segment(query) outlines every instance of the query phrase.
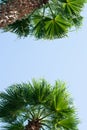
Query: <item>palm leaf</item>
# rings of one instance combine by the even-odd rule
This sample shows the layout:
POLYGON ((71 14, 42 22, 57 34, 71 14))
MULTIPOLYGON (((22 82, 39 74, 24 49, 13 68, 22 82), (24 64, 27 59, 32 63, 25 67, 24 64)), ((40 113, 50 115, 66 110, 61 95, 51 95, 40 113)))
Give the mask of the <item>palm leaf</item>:
POLYGON ((78 121, 77 120, 74 116, 73 114, 73 117, 69 117, 58 122, 58 124, 62 127, 66 128, 67 129, 77 130, 77 124, 80 122, 78 121))
MULTIPOLYGON (((15 33, 20 37, 27 37, 28 35, 33 36, 34 36, 38 39, 49 39, 62 38, 67 36, 69 31, 70 31, 71 27, 79 27, 81 24, 82 20, 82 16, 80 14, 84 5, 86 1, 87 0, 48 0, 50 1, 39 8, 33 11, 32 13, 25 17, 20 20, 18 20, 14 23, 2 29, 6 32, 9 31, 15 33)), ((2 0, 2 3, 4 3, 9 0, 2 0)))
POLYGON ((14 23, 10 25, 9 25, 6 27, 4 29, 5 32, 9 31, 15 33, 20 37, 23 37, 21 36, 26 37, 29 35, 30 31, 30 25, 31 27, 30 22, 29 16, 28 18, 22 19, 23 20, 18 20, 14 23))
POLYGON ((37 82, 37 81, 33 79, 32 82, 33 84, 31 86, 32 92, 32 96, 31 96, 33 100, 33 102, 37 104, 44 103, 46 102, 46 96, 47 98, 50 92, 50 85, 44 80, 43 80, 39 82, 37 82))
POLYGON ((56 84, 54 88, 53 87, 53 91, 51 97, 53 94, 53 100, 52 100, 50 105, 51 105, 53 110, 56 111, 60 112, 60 113, 65 111, 65 112, 69 110, 69 105, 72 104, 72 100, 70 99, 69 101, 69 95, 66 91, 66 88, 64 83, 60 85, 60 83, 56 82, 56 84))
POLYGON ((0 121, 7 123, 5 127, 3 127, 7 130, 16 130, 14 129, 20 130, 24 130, 27 125, 28 120, 31 121, 39 119, 39 120, 41 124, 41 130, 48 129, 48 130, 52 130, 65 129, 63 130, 69 129, 73 130, 73 129, 77 130, 78 120, 76 117, 77 116, 76 113, 74 106, 73 108, 73 103, 69 93, 67 92, 65 83, 64 83, 60 81, 56 81, 56 82, 53 86, 51 85, 46 81, 44 79, 37 81, 33 79, 31 84, 30 82, 28 83, 16 84, 9 87, 5 92, 1 92, 0 95, 0 121))
POLYGON ((36 16, 33 17, 34 27, 32 31, 32 32, 35 36, 37 38, 43 38, 45 33, 45 30, 44 25, 45 25, 44 21, 43 16, 34 15, 36 16))
POLYGON ((53 39, 55 36, 55 38, 59 38, 63 37, 67 35, 68 29, 70 26, 69 22, 67 22, 67 20, 61 16, 59 15, 58 15, 54 18, 49 18, 49 17, 45 19, 45 37, 49 39, 53 39))
POLYGON ((75 15, 80 13, 82 8, 84 4, 84 0, 66 0, 64 2, 63 0, 63 5, 64 11, 67 13, 65 14, 71 15, 69 16, 75 15))
POLYGON ((76 28, 77 26, 77 28, 81 26, 82 24, 83 17, 82 16, 79 16, 72 18, 73 23, 76 28))
POLYGON ((13 123, 10 123, 6 126, 4 126, 4 130, 24 130, 23 122, 21 121, 17 121, 13 123))
POLYGON ((24 85, 26 84, 20 85, 22 84, 17 84, 15 85, 14 85, 10 87, 8 87, 10 88, 6 90, 6 93, 0 93, 0 97, 2 100, 0 104, 0 117, 3 117, 3 119, 8 121, 13 120, 15 120, 17 117, 18 116, 20 115, 20 108, 21 110, 23 109, 24 111, 24 108, 28 102, 31 100, 29 100, 31 96, 30 92, 29 85, 24 85), (11 120, 10 118, 11 116, 11 120))

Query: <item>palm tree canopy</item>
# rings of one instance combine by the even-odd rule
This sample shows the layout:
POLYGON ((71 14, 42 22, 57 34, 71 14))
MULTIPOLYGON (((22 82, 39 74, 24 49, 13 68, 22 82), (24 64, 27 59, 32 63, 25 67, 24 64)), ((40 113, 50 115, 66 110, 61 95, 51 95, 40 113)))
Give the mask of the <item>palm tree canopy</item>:
MULTIPOLYGON (((77 28, 81 25, 83 17, 81 16, 80 12, 81 12, 84 5, 85 2, 86 4, 86 0, 39 0, 41 4, 40 8, 38 8, 34 10, 28 15, 27 15, 21 19, 20 20, 16 20, 14 23, 7 26, 2 29, 6 32, 7 31, 8 31, 16 33, 19 37, 25 37, 29 35, 31 36, 35 36, 38 39, 50 39, 61 38, 67 36, 68 32, 71 30, 71 26, 73 28, 77 28)), ((2 0, 2 2, 5 1, 9 1, 7 0, 2 0)))
POLYGON ((68 92, 66 88, 66 84, 65 83, 60 81, 56 81, 54 85, 49 84, 46 80, 43 79, 39 81, 33 80, 32 79, 32 83, 28 83, 16 84, 11 86, 6 89, 6 91, 0 93, 0 121, 6 123, 6 124, 2 129, 4 128, 6 130, 46 130, 44 129, 51 130, 78 130, 77 126, 79 122, 75 108, 73 104, 73 101, 68 92))

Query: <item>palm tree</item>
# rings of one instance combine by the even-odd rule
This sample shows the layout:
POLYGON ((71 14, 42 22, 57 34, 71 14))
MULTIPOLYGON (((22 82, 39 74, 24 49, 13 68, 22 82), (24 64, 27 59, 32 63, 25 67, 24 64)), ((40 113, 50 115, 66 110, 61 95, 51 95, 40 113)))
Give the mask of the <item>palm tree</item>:
POLYGON ((77 126, 79 122, 77 117, 75 108, 74 107, 73 102, 71 98, 69 93, 67 91, 65 83, 64 83, 60 81, 56 81, 54 86, 53 84, 53 86, 43 79, 39 81, 33 80, 32 83, 28 82, 30 83, 17 84, 10 86, 5 92, 1 92, 0 95, 0 121, 5 123, 5 124, 2 129, 4 128, 4 130, 78 130, 77 126))
POLYGON ((45 2, 43 1, 39 2, 38 0, 7 0, 9 1, 4 1, 3 5, 1 2, 0 9, 0 27, 4 27, 15 22, 16 20, 20 20, 25 16, 29 14, 34 10, 37 8, 38 8, 45 2))
POLYGON ((36 37, 38 39, 42 38, 43 39, 52 39, 65 37, 70 30, 71 32, 71 27, 74 28, 76 28, 80 26, 83 18, 80 13, 86 0, 2 0, 1 4, 0 5, 0 28, 4 30, 4 31, 8 31, 16 33, 19 37, 25 37, 29 35, 31 36, 31 35, 36 37))

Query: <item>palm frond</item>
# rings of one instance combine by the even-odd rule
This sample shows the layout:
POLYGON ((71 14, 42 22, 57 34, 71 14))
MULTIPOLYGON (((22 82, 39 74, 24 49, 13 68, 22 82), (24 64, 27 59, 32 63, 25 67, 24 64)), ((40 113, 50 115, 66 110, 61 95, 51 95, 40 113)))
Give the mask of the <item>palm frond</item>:
POLYGON ((52 95, 51 95, 53 98, 54 99, 50 101, 51 104, 49 105, 51 105, 53 110, 56 111, 60 112, 64 112, 65 111, 63 110, 68 111, 70 105, 71 107, 72 105, 72 100, 69 96, 69 93, 67 93, 66 88, 64 83, 61 83, 61 84, 58 82, 56 82, 54 89, 53 87, 52 95))
MULTIPOLYGON (((81 13, 83 7, 86 2, 86 0, 50 0, 45 4, 44 4, 39 8, 35 9, 35 10, 25 17, 24 17, 20 20, 18 20, 14 23, 2 29, 6 32, 10 31, 11 32, 15 33, 20 37, 27 37, 28 35, 33 36, 34 36, 38 39, 51 39, 62 38, 67 36, 69 31, 71 30, 71 27, 79 27, 81 26, 82 18, 84 18, 80 15, 80 11, 81 13)), ((4 3, 9 0, 2 0, 2 3, 4 3)))
POLYGON ((34 103, 38 104, 43 103, 41 104, 45 103, 47 98, 45 97, 48 97, 50 93, 50 85, 44 80, 42 80, 38 82, 37 81, 33 79, 32 82, 32 87, 31 85, 32 89, 31 87, 32 91, 32 96, 34 103))
POLYGON ((61 38, 65 36, 67 36, 68 28, 71 26, 69 22, 67 22, 67 20, 61 16, 59 15, 58 15, 54 18, 56 19, 53 19, 50 21, 49 22, 46 26, 46 29, 47 35, 49 38, 53 38, 53 37, 57 38, 61 38))
POLYGON ((73 117, 69 117, 58 122, 58 125, 67 129, 77 130, 77 125, 79 122, 76 118, 76 116, 74 114, 73 117))
POLYGON ((38 81, 34 79, 33 79, 31 84, 30 82, 28 83, 16 84, 11 86, 5 91, 0 93, 0 121, 7 123, 5 127, 3 127, 7 130, 16 130, 14 129, 20 130, 24 130, 25 127, 28 126, 27 123, 32 122, 37 120, 40 121, 40 125, 41 129, 42 130, 47 128, 49 130, 54 130, 62 129, 66 130, 68 129, 73 130, 73 129, 77 130, 78 120, 76 112, 73 104, 73 100, 71 98, 69 93, 67 91, 65 82, 57 81, 56 82, 53 86, 49 84, 46 80, 42 79, 38 81))
POLYGON ((72 18, 72 21, 75 27, 77 28, 81 27, 83 18, 82 16, 79 16, 72 18))
POLYGON ((32 31, 32 32, 35 36, 35 37, 39 39, 39 38, 43 38, 45 33, 45 29, 44 26, 45 24, 43 16, 41 16, 35 15, 33 18, 34 23, 34 27, 32 31))
POLYGON ((9 31, 14 33, 18 35, 20 37, 27 37, 29 35, 31 26, 30 24, 30 20, 29 17, 21 20, 18 20, 14 23, 10 25, 9 25, 3 29, 5 30, 3 31, 8 32, 9 31))
POLYGON ((84 4, 84 0, 64 0, 63 3, 64 12, 68 15, 72 16, 73 15, 79 14, 81 11, 84 4))
POLYGON ((4 126, 4 130, 24 130, 23 122, 21 121, 15 121, 17 122, 7 124, 7 126, 4 126))
MULTIPOLYGON (((5 117, 2 119, 10 121, 10 116, 12 120, 16 119, 16 118, 20 113, 20 109, 22 109, 26 104, 25 94, 29 93, 29 88, 27 92, 26 88, 27 90, 27 85, 25 90, 25 88, 21 88, 24 86, 24 83, 23 86, 21 84, 18 84, 14 85, 10 87, 8 87, 10 88, 5 91, 7 92, 1 93, 0 94, 0 99, 2 99, 0 103, 0 114, 1 112, 0 117, 5 117)), ((28 95, 29 97, 29 94, 28 95)))

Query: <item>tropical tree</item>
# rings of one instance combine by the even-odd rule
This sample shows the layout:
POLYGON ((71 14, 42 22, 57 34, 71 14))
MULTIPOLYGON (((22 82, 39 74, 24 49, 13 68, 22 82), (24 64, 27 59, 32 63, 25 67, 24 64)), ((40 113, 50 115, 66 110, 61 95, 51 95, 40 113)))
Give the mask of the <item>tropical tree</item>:
POLYGON ((73 104, 73 101, 68 92, 66 88, 65 82, 58 81, 57 80, 53 86, 43 79, 39 81, 33 80, 32 83, 28 83, 16 84, 11 86, 6 89, 6 91, 0 93, 0 121, 5 123, 2 129, 4 128, 4 130, 78 130, 77 126, 79 122, 77 116, 77 114, 75 108, 73 104))
POLYGON ((41 7, 40 6, 40 2, 37 0, 4 0, 2 5, 2 2, 0 5, 0 27, 4 27, 15 22, 17 20, 21 20, 22 18, 30 13, 37 8, 41 7))
POLYGON ((80 13, 81 12, 83 7, 86 0, 0 0, 2 1, 0 5, 0 28, 4 30, 4 31, 8 31, 16 33, 19 37, 25 37, 29 35, 32 36, 34 35, 36 38, 41 39, 39 38, 50 39, 61 38, 67 36, 67 34, 71 29, 71 27, 74 28, 80 27, 82 19, 83 18, 80 13))

